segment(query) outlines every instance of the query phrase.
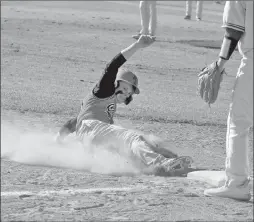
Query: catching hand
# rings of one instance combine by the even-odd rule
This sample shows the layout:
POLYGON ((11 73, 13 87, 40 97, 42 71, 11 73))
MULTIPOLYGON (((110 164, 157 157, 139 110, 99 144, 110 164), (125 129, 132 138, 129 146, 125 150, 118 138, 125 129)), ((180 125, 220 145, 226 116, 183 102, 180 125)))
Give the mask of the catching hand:
POLYGON ((137 42, 141 48, 143 48, 147 47, 153 43, 155 42, 155 37, 152 37, 148 35, 141 35, 137 41, 137 42))
POLYGON ((198 89, 200 97, 207 103, 210 105, 216 101, 220 87, 220 84, 223 79, 223 75, 225 72, 225 70, 220 70, 217 64, 217 62, 213 62, 213 63, 202 69, 202 70, 198 75, 198 89))

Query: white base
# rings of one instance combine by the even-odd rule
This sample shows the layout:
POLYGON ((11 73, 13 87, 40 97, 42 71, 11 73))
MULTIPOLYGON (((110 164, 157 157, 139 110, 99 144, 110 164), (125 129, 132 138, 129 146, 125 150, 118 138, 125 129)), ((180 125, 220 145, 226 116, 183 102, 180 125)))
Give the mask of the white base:
MULTIPOLYGON (((192 179, 208 183, 210 185, 215 187, 219 187, 224 185, 226 176, 225 173, 225 171, 195 171, 187 174, 187 178, 190 179, 192 179)), ((253 187, 253 177, 250 183, 250 186, 253 187)))
POLYGON ((205 182, 215 187, 222 186, 224 185, 225 179, 225 172, 223 171, 194 171, 189 173, 188 172, 187 177, 188 179, 192 179, 200 181, 205 182))

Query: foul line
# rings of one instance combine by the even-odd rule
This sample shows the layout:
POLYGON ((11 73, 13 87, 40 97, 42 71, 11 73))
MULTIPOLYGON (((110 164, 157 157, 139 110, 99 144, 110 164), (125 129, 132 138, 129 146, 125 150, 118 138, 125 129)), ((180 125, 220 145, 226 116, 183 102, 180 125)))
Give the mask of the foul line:
POLYGON ((109 188, 96 188, 78 189, 67 189, 55 191, 53 190, 50 191, 50 190, 35 192, 25 191, 17 191, 5 192, 1 192, 1 197, 15 196, 40 196, 59 195, 73 195, 85 193, 97 193, 108 192, 127 191, 131 191, 143 189, 146 187, 127 187, 113 188, 107 187, 109 188))

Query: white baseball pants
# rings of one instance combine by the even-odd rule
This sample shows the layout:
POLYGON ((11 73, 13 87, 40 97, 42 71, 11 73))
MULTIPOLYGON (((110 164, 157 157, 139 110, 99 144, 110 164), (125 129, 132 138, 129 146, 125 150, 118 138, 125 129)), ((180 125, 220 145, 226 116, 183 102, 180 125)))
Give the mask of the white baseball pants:
POLYGON ((140 9, 141 25, 142 29, 141 29, 140 33, 146 35, 148 34, 155 35, 155 33, 157 25, 157 16, 156 1, 150 0, 152 1, 147 0, 145 1, 140 1, 140 9))
POLYGON ((134 164, 135 164, 139 167, 144 168, 151 166, 163 166, 169 162, 169 159, 173 159, 178 156, 167 148, 169 147, 163 147, 163 140, 158 140, 155 142, 149 141, 143 133, 133 130, 128 129, 118 126, 110 124, 105 123, 97 120, 83 120, 82 125, 77 132, 77 136, 80 141, 86 145, 89 140, 89 143, 95 146, 101 146, 106 147, 111 149, 111 151, 123 154, 127 157, 130 157, 134 164))
POLYGON ((247 56, 241 60, 241 63, 237 75, 235 82, 234 88, 232 92, 232 101, 230 107, 227 123, 226 150, 227 154, 226 161, 226 171, 227 179, 232 183, 237 185, 241 184, 248 178, 249 172, 248 147, 248 137, 249 129, 253 124, 253 50, 252 50, 246 54, 247 56))
MULTIPOLYGON (((200 18, 201 20, 202 16, 203 6, 203 1, 197 1, 196 10, 196 18, 200 18)), ((191 16, 192 14, 192 2, 194 1, 186 1, 186 15, 187 15, 191 16)))

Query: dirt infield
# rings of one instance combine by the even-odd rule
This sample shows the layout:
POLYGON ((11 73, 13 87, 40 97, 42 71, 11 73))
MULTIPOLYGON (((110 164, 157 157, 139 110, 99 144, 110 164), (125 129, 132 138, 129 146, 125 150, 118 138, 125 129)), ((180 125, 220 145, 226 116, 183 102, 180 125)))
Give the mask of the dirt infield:
MULTIPOLYGON (((203 192, 210 185, 182 177, 159 177, 142 175, 134 168, 119 157, 103 151, 98 152, 97 158, 93 159, 70 138, 68 146, 60 147, 54 143, 54 136, 58 129, 67 119, 76 115, 79 110, 82 99, 94 85, 100 76, 105 65, 114 55, 134 41, 131 36, 139 31, 140 25, 138 2, 103 1, 99 2, 47 1, 1 1, 1 8, 1 221, 185 221, 253 221, 253 198, 248 202, 204 197, 203 192)), ((202 67, 216 59, 223 34, 221 27, 223 5, 210 2, 205 3, 203 20, 200 22, 184 20, 184 2, 158 2, 158 37, 153 45, 134 55, 124 66, 130 69, 139 76, 141 93, 129 106, 122 106, 118 108, 116 120, 118 124, 158 135, 176 144, 179 154, 192 156, 195 161, 195 167, 213 170, 224 170, 225 150, 226 121, 231 91, 239 62, 240 55, 236 51, 227 65, 228 76, 225 76, 218 99, 211 109, 205 105, 196 94, 197 74, 202 67)), ((251 174, 253 176, 253 149, 249 150, 251 174)), ((249 147, 253 147, 253 130, 251 129, 249 147)))

